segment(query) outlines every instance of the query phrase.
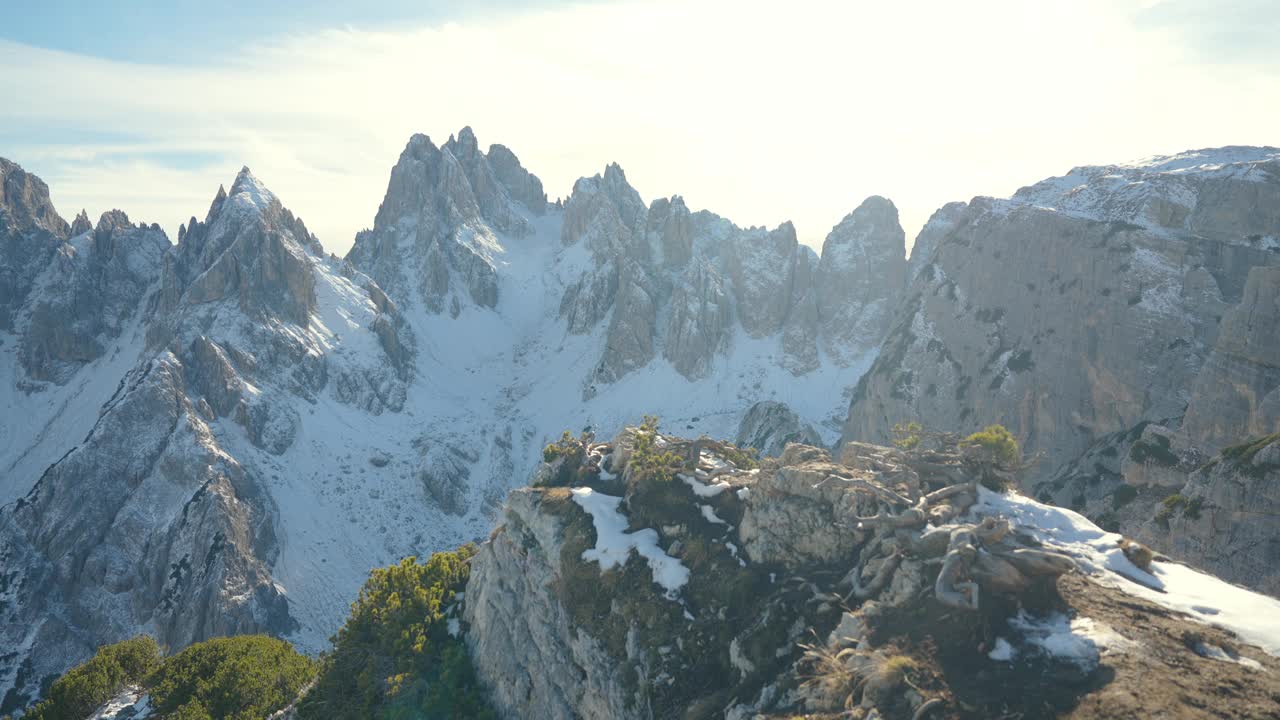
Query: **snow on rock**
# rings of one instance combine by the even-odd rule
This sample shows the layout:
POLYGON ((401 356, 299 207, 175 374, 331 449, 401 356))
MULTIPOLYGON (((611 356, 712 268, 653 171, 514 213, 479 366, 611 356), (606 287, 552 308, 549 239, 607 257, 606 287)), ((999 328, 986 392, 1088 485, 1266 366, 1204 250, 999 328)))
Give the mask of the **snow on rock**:
POLYGON ((1067 175, 1047 179, 1018 191, 1008 202, 1011 207, 1028 206, 1051 210, 1073 216, 1107 221, 1130 222, 1156 232, 1180 232, 1196 228, 1197 219, 1195 211, 1206 181, 1232 181, 1257 183, 1274 179, 1280 160, 1280 148, 1230 146, 1221 148, 1191 151, 1169 156, 1159 156, 1122 164, 1073 168, 1067 175))
POLYGON ((1103 531, 1083 516, 1070 510, 1043 504, 1017 494, 1002 495, 979 487, 979 500, 972 510, 975 514, 1006 517, 1018 531, 1029 533, 1049 548, 1073 557, 1082 570, 1096 581, 1183 613, 1197 620, 1232 631, 1245 640, 1274 655, 1280 655, 1280 599, 1253 592, 1177 563, 1156 561, 1150 574, 1135 566, 1124 554, 1119 545, 1121 535, 1103 531))
POLYGON ((656 530, 649 528, 627 533, 628 519, 618 509, 623 498, 605 495, 585 487, 571 489, 574 501, 591 515, 597 536, 595 547, 585 550, 581 559, 598 561, 602 571, 624 564, 633 549, 649 563, 654 581, 665 589, 668 598, 675 599, 680 589, 689 581, 689 571, 678 559, 668 556, 658 544, 658 535, 656 530))
POLYGON ((684 473, 680 473, 676 475, 691 488, 696 496, 705 498, 714 497, 731 488, 730 484, 725 481, 719 481, 713 484, 707 484, 694 477, 684 473))
POLYGON ((136 686, 128 686, 97 709, 85 720, 143 720, 153 716, 149 695, 136 686))
MULTIPOLYGON (((1096 667, 1101 657, 1106 654, 1125 651, 1133 646, 1131 642, 1106 625, 1087 618, 1069 618, 1059 612, 1040 619, 1021 611, 1009 620, 1010 626, 1021 633, 1023 643, 1027 646, 1057 659, 1075 663, 1087 672, 1096 667)), ((1006 640, 998 637, 995 648, 988 654, 993 660, 1010 661, 1019 654, 1006 640)))
POLYGON ((727 525, 729 524, 718 516, 710 505, 703 505, 699 504, 701 515, 709 522, 716 525, 727 525))

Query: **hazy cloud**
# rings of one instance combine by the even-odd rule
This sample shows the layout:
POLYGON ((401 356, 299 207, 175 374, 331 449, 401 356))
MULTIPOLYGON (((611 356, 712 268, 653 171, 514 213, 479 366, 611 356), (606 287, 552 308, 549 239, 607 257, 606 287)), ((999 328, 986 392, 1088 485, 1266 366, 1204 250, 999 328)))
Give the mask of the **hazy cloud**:
POLYGON ((551 196, 568 194, 574 180, 617 160, 646 199, 680 192, 694 208, 706 207, 745 225, 794 220, 803 240, 818 245, 831 226, 869 194, 887 195, 899 205, 909 237, 942 203, 979 194, 1003 194, 1070 167, 1221 144, 1275 144, 1280 82, 1264 65, 1226 68, 1190 58, 1176 32, 1142 24, 1150 3, 1085 2, 1058 6, 1009 0, 980 3, 763 3, 697 1, 570 5, 503 18, 489 15, 462 23, 379 31, 332 30, 295 34, 195 65, 173 66, 115 61, 0 42, 0 152, 46 178, 64 215, 120 207, 138 219, 161 222, 171 234, 186 217, 203 214, 217 187, 247 163, 335 252, 345 252, 357 230, 371 223, 396 157, 412 132, 424 132, 440 143, 463 125, 472 125, 482 143, 505 143, 544 181, 551 196))

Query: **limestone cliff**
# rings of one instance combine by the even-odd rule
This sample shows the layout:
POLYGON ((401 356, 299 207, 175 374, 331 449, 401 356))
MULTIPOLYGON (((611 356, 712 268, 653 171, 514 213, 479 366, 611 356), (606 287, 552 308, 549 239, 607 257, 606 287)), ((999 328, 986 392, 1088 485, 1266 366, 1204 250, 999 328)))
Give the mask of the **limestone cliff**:
POLYGON ((1008 426, 1030 448, 1045 453, 1040 469, 1045 474, 1075 459, 1096 440, 1144 422, 1182 416, 1219 335, 1219 320, 1244 297, 1249 268, 1280 264, 1280 151, 1267 148, 1226 148, 1155 159, 1130 165, 1080 168, 1021 190, 1008 200, 982 198, 940 210, 921 234, 920 259, 912 258, 914 277, 877 361, 855 392, 844 433, 845 439, 884 440, 894 423, 916 420, 967 431, 996 421, 1008 426))

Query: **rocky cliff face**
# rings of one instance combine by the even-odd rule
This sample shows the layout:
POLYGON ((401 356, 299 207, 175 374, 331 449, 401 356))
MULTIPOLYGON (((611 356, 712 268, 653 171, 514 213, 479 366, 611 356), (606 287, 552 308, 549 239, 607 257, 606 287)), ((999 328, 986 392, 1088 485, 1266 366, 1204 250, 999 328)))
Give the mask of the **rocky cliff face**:
POLYGON ((1140 423, 1183 415, 1198 374, 1216 343, 1220 318, 1242 299, 1249 268, 1280 263, 1280 227, 1275 207, 1280 198, 1280 154, 1270 149, 1228 148, 1157 159, 1136 165, 1082 168, 1024 189, 1007 200, 976 198, 965 207, 947 206, 925 228, 918 269, 879 358, 857 391, 845 430, 845 438, 884 439, 893 423, 914 420, 967 430, 993 421, 1008 425, 1030 447, 1044 452, 1046 472, 1075 458, 1097 439, 1140 423))
POLYGON ((680 196, 655 201, 647 210, 616 164, 601 175, 579 181, 566 205, 562 241, 567 246, 581 245, 592 255, 592 267, 568 287, 560 306, 572 332, 587 333, 609 316, 605 345, 594 380, 605 385, 641 368, 660 354, 688 380, 701 380, 731 348, 731 340, 738 330, 746 341, 765 340, 776 348, 778 365, 799 377, 829 363, 843 368, 864 361, 883 333, 886 315, 901 289, 905 264, 903 238, 894 206, 882 198, 870 199, 831 232, 821 258, 797 242, 794 226, 787 222, 772 230, 757 228, 742 229, 709 212, 691 213, 680 196))
POLYGON ((143 300, 153 291, 170 242, 157 226, 145 227, 132 224, 124 213, 118 210, 104 214, 93 231, 80 234, 60 245, 49 262, 35 278, 28 303, 19 311, 14 323, 20 331, 21 359, 28 379, 65 384, 82 366, 101 357, 109 346, 127 330, 130 322, 143 312, 143 300))
MULTIPOLYGON (((1087 168, 1021 191, 1013 198, 944 206, 923 230, 908 265, 893 205, 872 197, 833 229, 821 255, 797 243, 793 227, 743 228, 674 196, 645 204, 617 165, 577 182, 567 204, 548 205, 540 182, 502 145, 483 152, 469 129, 440 146, 415 135, 396 164, 372 229, 361 233, 346 261, 328 256, 303 224, 247 169, 169 244, 163 233, 113 210, 92 227, 85 212, 70 227, 56 215, 43 182, 4 162, 0 262, 0 638, 0 686, 11 707, 32 695, 40 678, 82 659, 94 645, 150 630, 175 647, 221 632, 273 631, 314 652, 337 627, 370 568, 485 536, 506 492, 536 469, 544 446, 566 429, 612 434, 648 411, 687 434, 729 437, 781 456, 788 442, 833 443, 843 421, 846 437, 878 437, 900 419, 963 428, 1001 421, 1048 457, 1038 492, 1171 553, 1269 589, 1251 552, 1269 546, 1271 452, 1249 438, 1275 430, 1276 153, 1233 148, 1128 167, 1087 168), (880 347, 884 348, 852 399, 847 393, 880 347)), ((750 479, 737 451, 708 455, 708 474, 733 466, 733 493, 684 484, 701 500, 670 517, 628 515, 636 522, 718 568, 661 616, 706 618, 692 633, 641 636, 651 599, 618 605, 622 626, 598 597, 566 599, 556 576, 596 589, 600 574, 579 561, 595 516, 568 491, 518 491, 491 548, 487 583, 523 591, 490 597, 489 622, 513 628, 491 638, 491 678, 506 673, 508 704, 528 695, 552 716, 582 707, 623 716, 687 702, 758 704, 765 671, 792 662, 775 651, 816 620, 790 609, 813 598, 803 583, 774 587, 767 565, 801 576, 823 563, 845 562, 861 541, 822 528, 877 509, 795 470, 750 479), (501 648, 542 647, 547 665, 569 669, 605 658, 613 664, 555 679, 523 677, 501 648), (734 697, 706 698, 676 671, 688 667, 738 678, 734 697), (637 695, 636 679, 672 689, 664 695, 637 695), (506 574, 523 561, 540 570, 532 579, 506 574), (538 622, 520 631, 511 619, 524 611, 538 622), (709 620, 734 617, 735 638, 709 620), (734 597, 769 599, 745 608, 734 597)), ((869 450, 849 467, 884 473, 885 450, 869 450)), ((632 567, 620 589, 650 590, 646 567, 632 567)), ((777 465, 834 464, 814 448, 777 465)), ((640 511, 658 497, 626 495, 626 512, 640 511)))
POLYGON ((1191 398, 1182 427, 1184 434, 1203 450, 1212 452, 1247 438, 1256 438, 1280 431, 1280 266, 1251 268, 1240 303, 1226 314, 1220 326, 1214 348, 1192 387, 1191 398))
POLYGON ((168 239, 156 226, 134 225, 121 210, 103 214, 95 229, 83 211, 69 228, 54 210, 45 184, 8 161, 0 160, 4 191, 0 209, 0 409, 6 420, 0 423, 0 503, 7 503, 26 492, 42 472, 90 430, 99 409, 110 397, 141 351, 143 317, 156 289, 168 239))
POLYGON ((478 674, 502 717, 741 718, 847 713, 863 718, 988 717, 1003 711, 1059 717, 1122 718, 1154 707, 1168 713, 1187 709, 1186 699, 1234 676, 1248 697, 1215 710, 1262 718, 1277 707, 1260 669, 1277 667, 1280 632, 1251 611, 1280 604, 1175 564, 1153 559, 1072 513, 978 488, 974 477, 933 450, 916 454, 854 442, 845 447, 838 462, 820 448, 795 444, 753 469, 735 447, 705 439, 693 442, 632 427, 609 443, 586 443, 581 452, 562 455, 536 475, 542 485, 512 492, 500 525, 473 560, 461 625, 478 674), (1248 638, 1243 642, 1178 611, 1208 596, 1222 605, 1200 610, 1248 638), (684 468, 657 472, 652 453, 674 453, 684 468), (972 562, 951 598, 951 565, 972 562))
POLYGON ((27 298, 34 278, 44 266, 59 244, 69 233, 69 226, 57 213, 51 202, 47 185, 40 179, 27 173, 19 166, 7 160, 0 159, 0 330, 10 330, 13 323, 13 316, 27 298))
POLYGON ((818 312, 830 353, 848 358, 863 348, 875 345, 884 337, 906 281, 906 261, 903 250, 905 239, 898 221, 897 210, 889 200, 876 196, 868 199, 833 228, 822 248, 822 258, 812 283, 817 293, 818 312), (867 268, 876 268, 876 272, 867 272, 867 268))
POLYGON ((1185 416, 1141 424, 1130 430, 1102 438, 1082 457, 1039 485, 1039 492, 1046 499, 1076 507, 1108 526, 1134 535, 1157 548, 1245 586, 1280 595, 1280 577, 1275 568, 1280 555, 1280 536, 1276 535, 1274 518, 1280 511, 1280 503, 1274 495, 1275 471, 1267 449, 1280 429, 1280 412, 1275 401, 1280 350, 1274 347, 1280 290, 1280 267, 1255 267, 1250 271, 1240 304, 1225 314, 1214 348, 1196 379, 1185 416))
POLYGON ((392 171, 386 195, 371 230, 359 234, 347 259, 394 296, 407 296, 411 291, 431 313, 447 312, 456 318, 464 303, 493 308, 497 301, 497 284, 494 260, 497 231, 520 237, 533 232, 529 222, 515 206, 517 202, 530 212, 541 215, 546 205, 539 180, 525 171, 508 149, 496 146, 489 151, 496 154, 494 163, 480 150, 471 128, 466 128, 438 149, 424 134, 412 137, 392 171))
MULTIPOLYGON (((1152 520, 1166 499, 1180 492, 1192 472, 1222 448, 1275 431, 1274 368, 1280 353, 1273 345, 1275 265, 1280 264, 1280 151, 1267 148, 1227 148, 1186 153, 1123 166, 1081 168, 1023 189, 1007 200, 980 199, 941 208, 921 233, 911 258, 912 282, 880 356, 855 393, 844 437, 882 439, 894 423, 916 420, 969 430, 997 421, 1011 428, 1028 448, 1044 453, 1033 477, 1041 497, 1082 510, 1106 526, 1138 535, 1167 552, 1180 552, 1152 520)), ((1233 497, 1214 521, 1220 556, 1184 555, 1217 572, 1244 579, 1247 573, 1228 559, 1258 538, 1250 527, 1261 521, 1233 497)))

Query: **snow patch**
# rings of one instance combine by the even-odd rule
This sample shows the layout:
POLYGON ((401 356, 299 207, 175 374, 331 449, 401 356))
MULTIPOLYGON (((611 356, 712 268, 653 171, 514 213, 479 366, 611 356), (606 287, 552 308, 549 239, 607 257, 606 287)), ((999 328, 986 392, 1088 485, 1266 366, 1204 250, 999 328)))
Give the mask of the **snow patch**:
POLYGON ((708 498, 717 496, 731 487, 726 481, 720 481, 711 485, 702 482, 694 477, 684 473, 679 473, 678 477, 688 485, 698 497, 708 498))
POLYGON ((1072 556, 1079 567, 1096 581, 1233 632, 1243 639, 1274 655, 1280 655, 1280 600, 1247 590, 1180 564, 1165 562, 1155 562, 1150 573, 1138 568, 1124 554, 1119 545, 1121 535, 1103 531, 1082 515, 1067 509, 1046 505, 1017 494, 1002 495, 979 487, 979 499, 973 510, 976 515, 1006 517, 1016 529, 1034 536, 1049 549, 1072 556))
POLYGON ((649 563, 654 581, 664 588, 669 599, 676 599, 679 591, 689 580, 690 572, 678 559, 668 556, 658 544, 658 533, 649 527, 630 533, 626 532, 629 520, 617 509, 624 498, 604 495, 586 487, 571 488, 573 500, 591 515, 597 536, 595 547, 582 552, 582 560, 596 560, 603 572, 625 563, 633 549, 649 563))
POLYGON ((717 516, 713 508, 708 505, 699 505, 702 516, 710 523, 720 525, 728 525, 728 523, 717 516))
POLYGON ((1011 627, 1021 632, 1027 645, 1054 658, 1074 663, 1088 671, 1096 666, 1104 653, 1121 651, 1133 644, 1107 626, 1087 618, 1070 619, 1065 615, 1059 613, 1038 619, 1021 610, 1016 616, 1010 618, 1009 623, 1011 627))
POLYGON ((1010 662, 1016 658, 1017 652, 1009 641, 1001 637, 997 637, 993 649, 988 653, 988 657, 993 660, 1003 662, 1010 662))

